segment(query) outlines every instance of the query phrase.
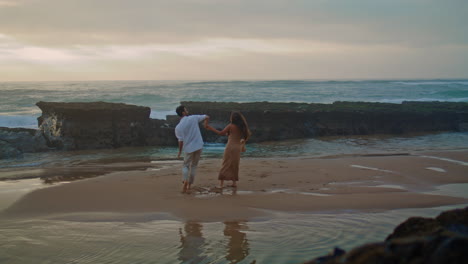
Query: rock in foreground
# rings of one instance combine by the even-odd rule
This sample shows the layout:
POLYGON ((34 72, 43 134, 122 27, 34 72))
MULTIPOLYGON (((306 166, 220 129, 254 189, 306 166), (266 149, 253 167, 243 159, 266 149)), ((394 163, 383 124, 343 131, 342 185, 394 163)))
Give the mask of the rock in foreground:
POLYGON ((447 211, 442 213, 436 218, 430 218, 414 217, 410 218, 396 227, 394 231, 384 242, 367 244, 356 248, 348 252, 338 249, 329 255, 317 258, 304 264, 388 264, 392 263, 405 264, 429 264, 468 263, 468 207, 465 208, 447 211))

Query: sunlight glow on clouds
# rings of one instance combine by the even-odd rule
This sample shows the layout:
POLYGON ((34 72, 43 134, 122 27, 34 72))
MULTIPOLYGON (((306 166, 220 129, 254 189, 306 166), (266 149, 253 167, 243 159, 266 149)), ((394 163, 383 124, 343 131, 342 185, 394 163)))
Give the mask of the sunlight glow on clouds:
POLYGON ((96 54, 99 58, 116 59, 137 59, 152 54, 173 54, 179 56, 195 57, 202 56, 215 56, 234 55, 240 52, 267 53, 275 53, 294 52, 294 47, 288 47, 282 43, 278 44, 272 44, 264 41, 251 39, 208 39, 200 41, 178 44, 158 44, 136 45, 116 45, 96 47, 88 46, 81 47, 81 50, 96 54))
POLYGON ((15 1, 1 0, 0 3, 0 8, 2 7, 15 6, 19 4, 19 3, 15 1))
POLYGON ((28 3, 26 2, 38 1, 36 0, 0 0, 0 8, 5 7, 5 8, 18 6, 28 3))
POLYGON ((151 56, 155 56, 159 54, 171 54, 179 56, 194 57, 214 57, 235 56, 242 53, 279 54, 299 53, 304 54, 337 54, 351 52, 356 52, 379 49, 386 50, 397 49, 401 50, 402 48, 380 45, 370 45, 366 46, 358 45, 345 45, 307 41, 281 40, 235 39, 220 38, 180 44, 125 45, 113 45, 89 46, 78 45, 67 48, 51 48, 35 46, 30 46, 20 43, 12 38, 4 35, 0 35, 0 59, 27 61, 41 63, 81 62, 99 60, 137 60, 151 56))
MULTIPOLYGON (((64 49, 57 49, 44 47, 30 46, 25 45, 20 43, 16 41, 12 38, 5 35, 0 35, 0 59, 8 63, 19 61, 35 63, 50 63, 59 62, 74 61, 79 59, 81 57, 74 55, 71 51, 64 49)), ((2 64, 0 60, 0 66, 2 64)))
POLYGON ((0 80, 121 79, 189 79, 298 78, 468 78, 468 28, 466 24, 468 1, 456 0, 398 0, 386 1, 364 0, 347 1, 339 0, 239 0, 233 1, 211 0, 134 0, 0 0, 0 80))
POLYGON ((98 60, 137 60, 151 55, 164 54, 173 54, 179 56, 195 57, 202 56, 233 56, 239 53, 284 53, 305 52, 310 49, 316 52, 330 51, 339 50, 332 46, 324 44, 301 43, 297 43, 290 41, 265 41, 253 39, 211 39, 189 43, 177 44, 128 45, 115 45, 87 46, 78 45, 67 48, 52 48, 33 46, 28 46, 17 41, 10 37, 4 35, 0 35, 0 59, 16 60, 43 63, 79 62, 98 60))

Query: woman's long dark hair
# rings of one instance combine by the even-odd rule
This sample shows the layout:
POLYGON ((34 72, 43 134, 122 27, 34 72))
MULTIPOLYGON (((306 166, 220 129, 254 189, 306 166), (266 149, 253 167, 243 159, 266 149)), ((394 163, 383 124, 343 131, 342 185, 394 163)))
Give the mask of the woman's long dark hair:
POLYGON ((243 138, 247 141, 251 135, 249 128, 244 116, 239 112, 235 111, 237 112, 232 112, 231 117, 231 123, 236 125, 240 130, 243 138))

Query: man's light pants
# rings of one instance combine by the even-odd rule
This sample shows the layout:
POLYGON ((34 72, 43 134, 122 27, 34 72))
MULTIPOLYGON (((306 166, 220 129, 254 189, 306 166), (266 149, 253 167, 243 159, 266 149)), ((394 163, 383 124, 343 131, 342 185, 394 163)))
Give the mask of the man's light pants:
POLYGON ((183 181, 185 181, 189 183, 189 184, 193 184, 198 164, 201 155, 202 149, 189 153, 185 153, 184 160, 183 169, 182 167, 183 177, 183 181))

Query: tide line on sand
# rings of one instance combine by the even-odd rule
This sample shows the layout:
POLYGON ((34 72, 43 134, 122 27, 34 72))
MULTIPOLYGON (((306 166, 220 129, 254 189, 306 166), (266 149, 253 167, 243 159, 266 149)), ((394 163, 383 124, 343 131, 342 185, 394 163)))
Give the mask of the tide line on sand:
POLYGON ((396 172, 388 170, 381 169, 377 168, 370 167, 358 165, 350 165, 351 167, 356 168, 370 170, 384 172, 396 174, 396 172))
POLYGON ((468 162, 467 162, 456 160, 451 159, 447 158, 433 156, 429 156, 423 155, 425 156, 420 156, 426 158, 427 158, 440 160, 449 162, 454 163, 465 166, 468 166, 468 162))

